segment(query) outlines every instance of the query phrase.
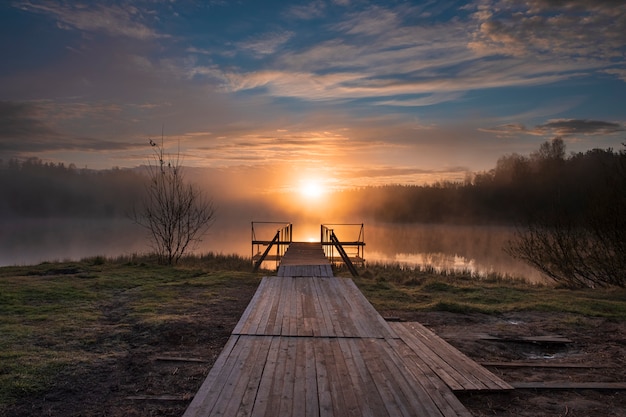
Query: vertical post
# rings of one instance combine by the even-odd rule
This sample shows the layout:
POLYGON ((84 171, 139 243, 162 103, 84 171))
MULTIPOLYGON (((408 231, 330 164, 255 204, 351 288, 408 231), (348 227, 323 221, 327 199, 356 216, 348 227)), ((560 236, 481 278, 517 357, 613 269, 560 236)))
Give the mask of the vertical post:
POLYGON ((277 250, 276 255, 276 269, 278 269, 280 261, 281 245, 280 240, 281 242, 282 228, 278 233, 278 243, 276 249, 277 250))
MULTIPOLYGON (((361 223, 361 242, 365 243, 364 230, 364 225, 365 224, 361 223)), ((364 260, 364 245, 359 245, 360 251, 360 258, 364 260)), ((363 263, 362 267, 363 265, 364 267, 364 262, 363 263)))

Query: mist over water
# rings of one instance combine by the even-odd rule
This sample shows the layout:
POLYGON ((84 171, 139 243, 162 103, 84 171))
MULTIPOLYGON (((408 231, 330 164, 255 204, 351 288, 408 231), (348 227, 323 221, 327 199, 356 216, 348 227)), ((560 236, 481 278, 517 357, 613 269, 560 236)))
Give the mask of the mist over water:
POLYGON ((0 242, 0 266, 34 264, 47 261, 77 260, 87 257, 100 255, 110 257, 126 254, 147 252, 147 248, 141 234, 141 229, 129 220, 123 219, 109 219, 43 218, 16 218, 3 221, 1 225, 0 242))
POLYGON ((468 271, 479 276, 483 276, 493 273, 524 278, 531 282, 545 282, 545 278, 537 271, 524 263, 513 258, 503 251, 503 247, 513 236, 514 228, 505 226, 486 226, 427 224, 375 224, 366 227, 366 244, 365 257, 368 262, 397 263, 411 267, 431 267, 439 271, 453 271, 457 272, 468 271))
MULTIPOLYGON (((538 272, 503 252, 502 247, 511 236, 513 231, 511 227, 405 224, 364 224, 365 244, 364 256, 367 262, 398 263, 411 267, 432 267, 437 270, 468 271, 477 275, 485 275, 492 272, 525 278, 533 282, 540 282, 544 280, 538 272)), ((97 256, 115 257, 121 255, 144 254, 151 251, 146 231, 128 219, 94 219, 49 218, 45 219, 14 219, 9 222, 3 221, 0 237, 0 266, 34 264, 46 261, 79 260, 86 257, 97 256)), ((251 257, 251 220, 234 216, 227 216, 216 221, 202 241, 194 249, 194 253, 209 253, 235 254, 251 257)), ((294 240, 319 240, 319 224, 302 221, 293 223, 294 240)), ((338 237, 344 241, 358 239, 359 228, 337 226, 336 230, 338 237)), ((269 229, 258 226, 257 233, 265 233, 271 238, 275 231, 272 224, 269 229)))
MULTIPOLYGON (((145 254, 152 251, 146 230, 128 219, 119 218, 114 219, 44 218, 42 219, 13 219, 9 222, 3 221, 0 225, 0 266, 33 264, 49 261, 79 260, 83 258, 95 256, 117 257, 122 255, 145 254)), ((196 246, 194 252, 199 253, 206 253, 210 252, 228 254, 235 253, 244 256, 250 256, 250 223, 233 223, 217 222, 196 246)))

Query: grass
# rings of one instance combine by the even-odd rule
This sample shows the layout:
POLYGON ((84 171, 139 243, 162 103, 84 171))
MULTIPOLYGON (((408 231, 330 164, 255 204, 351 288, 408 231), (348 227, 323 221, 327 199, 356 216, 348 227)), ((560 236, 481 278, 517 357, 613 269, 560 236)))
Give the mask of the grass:
MULTIPOLYGON (((209 303, 230 302, 239 289, 256 287, 263 273, 250 273, 250 260, 234 256, 207 255, 187 258, 175 267, 159 266, 150 258, 132 257, 109 259, 97 257, 77 262, 42 263, 36 266, 0 267, 0 409, 29 396, 45 393, 57 377, 66 369, 123 355, 132 346, 150 343, 152 334, 162 332, 165 325, 198 321, 201 307, 209 303)), ((430 270, 408 270, 393 266, 373 265, 364 270, 355 282, 378 310, 417 311, 449 311, 463 313, 499 314, 514 311, 568 312, 583 316, 603 317, 616 320, 626 320, 626 289, 574 290, 534 285, 505 277, 476 278, 468 274, 440 274, 430 270)))
POLYGON ((575 289, 558 288, 548 285, 532 285, 521 279, 500 276, 476 277, 468 273, 451 274, 447 273, 438 273, 432 270, 404 269, 398 266, 373 265, 366 268, 355 282, 377 310, 422 311, 446 311, 464 313, 500 314, 515 311, 564 312, 594 317, 601 317, 617 320, 626 320, 626 289, 615 288, 609 289, 575 289))
POLYGON ((0 268, 0 379, 0 415, 4 405, 10 404, 26 396, 45 391, 62 369, 124 353, 134 338, 131 333, 144 329, 158 331, 159 323, 189 320, 188 314, 196 307, 219 297, 221 289, 257 285, 261 275, 250 273, 250 260, 231 256, 206 255, 202 257, 184 259, 177 267, 160 266, 147 259, 133 258, 105 259, 98 257, 76 262, 44 263, 38 265, 0 268))

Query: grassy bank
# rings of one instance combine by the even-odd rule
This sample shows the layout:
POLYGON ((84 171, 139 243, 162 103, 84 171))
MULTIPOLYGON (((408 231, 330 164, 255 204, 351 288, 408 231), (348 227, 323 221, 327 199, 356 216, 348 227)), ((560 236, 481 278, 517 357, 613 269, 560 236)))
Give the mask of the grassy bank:
POLYGON ((175 268, 160 266, 146 259, 124 259, 110 260, 95 258, 80 262, 44 263, 34 266, 6 267, 0 268, 0 377, 0 408, 30 395, 45 391, 63 370, 124 355, 134 344, 151 343, 151 334, 163 333, 169 322, 182 326, 187 322, 200 319, 196 316, 202 304, 228 301, 220 297, 224 289, 257 287, 260 275, 250 273, 250 262, 242 258, 208 256, 203 258, 190 258, 175 268))
POLYGON ((520 279, 508 278, 494 275, 486 278, 478 278, 468 273, 440 273, 430 270, 410 270, 395 266, 374 265, 367 268, 355 282, 378 311, 447 311, 459 313, 475 313, 496 314, 517 311, 562 312, 620 320, 626 320, 626 289, 581 289, 575 290, 547 285, 532 285, 520 279))
MULTIPOLYGON (((79 262, 45 263, 39 265, 0 268, 0 403, 0 411, 26 398, 46 393, 64 375, 88 372, 96 363, 103 366, 147 345, 158 345, 161 350, 171 345, 184 352, 190 337, 199 345, 205 342, 197 340, 213 319, 206 313, 232 316, 229 322, 236 322, 262 275, 250 273, 250 261, 243 258, 211 255, 200 258, 188 258, 175 268, 156 265, 151 259, 122 258, 114 260, 94 258, 79 262), (207 311, 206 305, 214 305, 213 309, 207 311)), ((587 316, 598 316, 618 320, 626 320, 626 290, 571 290, 529 285, 523 282, 495 278, 478 280, 466 275, 443 275, 427 271, 411 271, 393 267, 372 266, 362 272, 356 283, 379 311, 434 311, 475 312, 494 314, 515 311, 569 312, 587 316)))

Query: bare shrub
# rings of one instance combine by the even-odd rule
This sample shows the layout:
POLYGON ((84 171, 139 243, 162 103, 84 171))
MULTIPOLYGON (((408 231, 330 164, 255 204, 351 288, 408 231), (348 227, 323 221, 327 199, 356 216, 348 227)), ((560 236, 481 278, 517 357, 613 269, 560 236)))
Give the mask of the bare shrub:
POLYGON ((147 168, 149 177, 140 208, 135 210, 132 217, 135 222, 148 230, 151 238, 151 243, 160 263, 171 265, 176 263, 191 247, 195 243, 199 242, 206 233, 214 221, 215 211, 212 201, 204 196, 201 190, 192 184, 185 181, 182 163, 179 152, 175 156, 166 155, 162 144, 158 145, 151 140, 150 144, 155 149, 147 168))

